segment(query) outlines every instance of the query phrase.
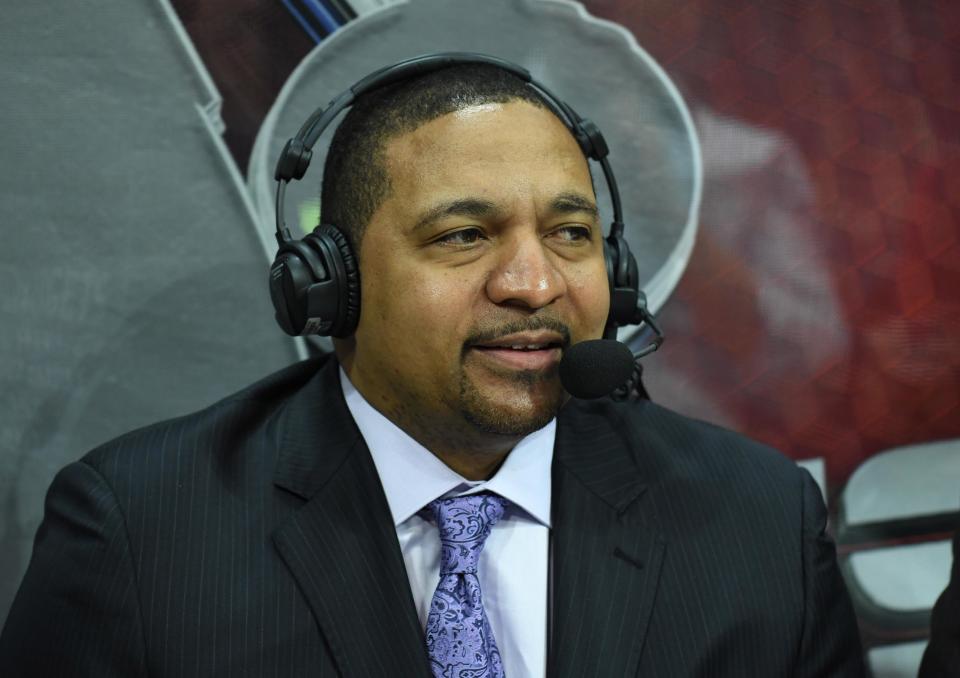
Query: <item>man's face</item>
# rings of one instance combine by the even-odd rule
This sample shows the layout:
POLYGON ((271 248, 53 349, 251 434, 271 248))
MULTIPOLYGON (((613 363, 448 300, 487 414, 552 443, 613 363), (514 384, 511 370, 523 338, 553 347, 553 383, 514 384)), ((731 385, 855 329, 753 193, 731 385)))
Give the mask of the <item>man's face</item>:
POLYGON ((459 435, 521 436, 544 426, 565 401, 557 370, 564 346, 600 336, 610 307, 602 238, 587 162, 566 128, 550 112, 520 101, 471 107, 442 117, 389 141, 384 152, 392 190, 365 230, 360 250, 361 315, 351 350, 341 357, 353 382, 369 402, 420 440, 432 436, 455 443, 459 435))

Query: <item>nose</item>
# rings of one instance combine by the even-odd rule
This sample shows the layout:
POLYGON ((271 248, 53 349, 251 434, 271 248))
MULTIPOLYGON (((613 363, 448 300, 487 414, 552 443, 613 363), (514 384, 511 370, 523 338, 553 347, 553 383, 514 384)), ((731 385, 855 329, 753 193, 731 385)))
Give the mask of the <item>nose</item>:
POLYGON ((490 273, 486 287, 488 298, 496 304, 513 306, 534 310, 547 306, 566 293, 566 280, 556 265, 553 257, 537 232, 512 237, 501 244, 496 266, 490 273))

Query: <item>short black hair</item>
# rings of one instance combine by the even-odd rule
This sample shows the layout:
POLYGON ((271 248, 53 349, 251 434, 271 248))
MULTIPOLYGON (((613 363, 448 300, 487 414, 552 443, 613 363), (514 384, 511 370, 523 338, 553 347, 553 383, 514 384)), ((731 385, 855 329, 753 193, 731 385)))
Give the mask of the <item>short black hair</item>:
POLYGON ((321 222, 335 225, 343 231, 357 253, 366 226, 379 206, 389 196, 390 184, 385 161, 385 145, 391 138, 410 132, 439 117, 475 105, 524 101, 538 107, 554 111, 533 87, 509 71, 487 64, 464 64, 441 69, 416 78, 401 81, 362 95, 354 103, 336 130, 326 157, 321 190, 321 222))

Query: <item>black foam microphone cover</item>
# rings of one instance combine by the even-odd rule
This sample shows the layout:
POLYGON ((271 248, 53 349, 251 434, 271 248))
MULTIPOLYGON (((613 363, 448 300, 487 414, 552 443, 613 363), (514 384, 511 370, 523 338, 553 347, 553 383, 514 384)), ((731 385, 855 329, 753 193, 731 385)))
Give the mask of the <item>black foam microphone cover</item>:
POLYGON ((627 345, 615 340, 598 339, 584 341, 573 345, 564 352, 559 368, 560 379, 565 390, 573 396, 582 399, 593 399, 609 395, 616 389, 625 384, 632 374, 634 366, 634 357, 627 345))

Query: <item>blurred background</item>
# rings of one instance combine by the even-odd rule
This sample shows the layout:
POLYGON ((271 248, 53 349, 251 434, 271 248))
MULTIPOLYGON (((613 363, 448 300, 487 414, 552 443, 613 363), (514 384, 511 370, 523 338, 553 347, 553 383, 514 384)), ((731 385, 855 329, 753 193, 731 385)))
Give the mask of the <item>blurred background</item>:
MULTIPOLYGON (((276 154, 312 110, 377 66, 439 49, 484 51, 517 61, 605 131, 624 201, 629 235, 651 303, 669 339, 646 362, 645 383, 654 400, 681 412, 731 428, 776 447, 812 471, 822 487, 874 677, 916 675, 933 601, 946 584, 950 561, 948 539, 960 523, 960 4, 947 0, 862 1, 858 0, 586 0, 449 0, 133 0, 124 3, 82 2, 61 8, 23 2, 6 9, 0 39, 3 118, 0 211, 4 224, 0 260, 0 613, 2 620, 25 570, 52 474, 96 445, 137 426, 200 408, 323 346, 290 341, 272 321, 265 276, 274 252, 271 177, 276 154)), ((309 229, 317 222, 320 160, 287 201, 288 221, 309 229)), ((329 132, 315 150, 322 159, 329 132)))

